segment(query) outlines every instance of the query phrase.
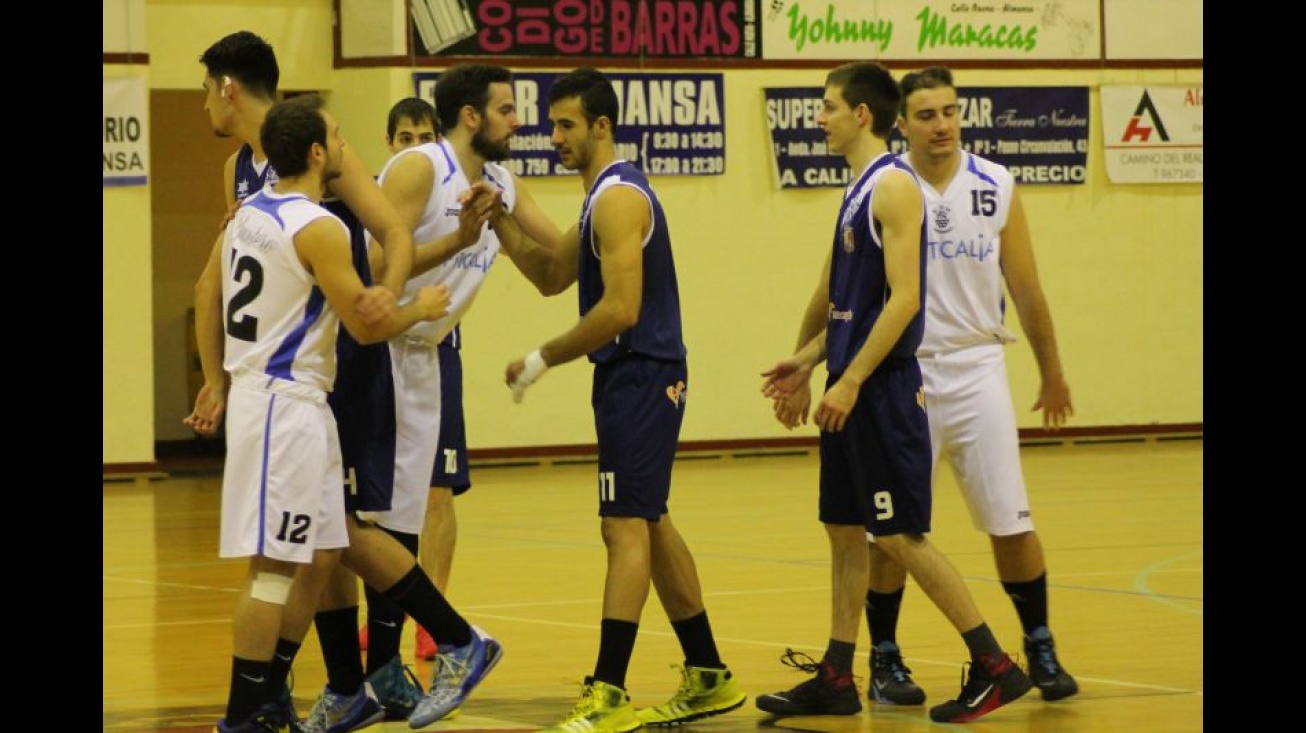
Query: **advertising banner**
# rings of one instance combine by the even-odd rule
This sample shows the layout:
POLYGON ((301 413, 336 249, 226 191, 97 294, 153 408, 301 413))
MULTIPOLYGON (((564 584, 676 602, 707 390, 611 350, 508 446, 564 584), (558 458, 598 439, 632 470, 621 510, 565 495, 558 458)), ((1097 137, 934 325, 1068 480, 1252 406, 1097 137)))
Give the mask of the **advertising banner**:
POLYGON ((495 56, 551 56, 720 59, 760 59, 759 0, 411 0, 414 25, 413 49, 420 55, 495 56))
POLYGON ((145 186, 148 180, 149 160, 148 111, 145 80, 141 77, 103 78, 104 123, 103 128, 103 186, 145 186))
MULTIPOLYGON (((725 171, 724 83, 722 73, 611 73, 606 74, 617 92, 620 108, 616 139, 617 156, 638 165, 647 175, 722 175, 725 171)), ((521 177, 573 174, 562 167, 550 142, 552 128, 548 119, 547 94, 552 82, 561 72, 521 72, 514 72, 514 94, 521 126, 511 140, 512 157, 503 163, 521 177)), ((414 72, 415 94, 435 104, 434 90, 438 72, 414 72)))
POLYGON ((1056 60, 1098 59, 1101 42, 1100 0, 1018 0, 1014 2, 943 0, 768 0, 761 26, 764 59, 919 60, 926 64, 939 59, 1011 60, 1018 59, 1056 60))
POLYGON ((1105 85, 1101 87, 1101 111, 1108 179, 1113 183, 1203 183, 1203 85, 1187 86, 1125 86, 1105 85))
MULTIPOLYGON (((963 148, 1010 168, 1018 184, 1085 184, 1089 134, 1089 91, 1087 87, 957 87, 963 148)), ((816 122, 824 91, 823 87, 764 88, 766 121, 777 165, 776 178, 779 188, 798 188, 847 185, 850 174, 843 156, 828 152, 824 135, 816 122)), ((888 139, 891 152, 905 152, 906 140, 895 130, 888 139)))

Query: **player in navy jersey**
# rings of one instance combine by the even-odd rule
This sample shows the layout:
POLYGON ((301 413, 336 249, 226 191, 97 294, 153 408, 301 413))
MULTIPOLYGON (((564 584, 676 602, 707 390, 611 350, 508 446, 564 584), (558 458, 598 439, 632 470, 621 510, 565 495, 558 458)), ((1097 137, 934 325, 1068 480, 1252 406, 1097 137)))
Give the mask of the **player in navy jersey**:
POLYGON ((516 400, 550 368, 587 356, 594 365, 592 396, 599 452, 598 485, 601 531, 608 553, 598 660, 573 711, 548 732, 587 730, 619 733, 647 725, 673 725, 737 709, 747 697, 720 658, 707 615, 692 554, 667 513, 671 473, 687 398, 688 377, 677 282, 666 215, 646 176, 633 164, 616 157, 614 141, 619 102, 610 81, 597 70, 581 68, 559 77, 547 93, 553 143, 565 168, 578 171, 586 194, 579 223, 564 235, 561 246, 552 252, 531 242, 508 211, 491 220, 507 252, 544 295, 555 295, 578 283, 580 321, 573 328, 507 366, 506 377, 516 400), (651 582, 672 624, 685 656, 680 687, 668 704, 635 711, 625 688, 625 679, 651 582))
MULTIPOLYGON (((1027 221, 1012 175, 1006 167, 962 150, 959 106, 951 72, 942 66, 905 74, 899 128, 909 142, 909 151, 898 156, 920 176, 928 214, 926 329, 919 353, 935 464, 946 458, 961 490, 975 527, 989 535, 999 577, 1017 612, 1025 636, 1024 647, 1030 675, 1045 700, 1058 700, 1078 693, 1078 684, 1059 663, 1049 625, 1046 561, 1034 524, 1020 463, 1018 434, 1005 363, 1005 345, 1017 339, 1005 326, 1004 283, 1027 335, 1042 379, 1033 410, 1042 410, 1044 427, 1056 431, 1073 412, 1069 388, 1063 372, 1051 315, 1040 283, 1027 221)), ((904 569, 873 552, 866 616, 875 647, 889 645, 888 656, 901 658, 896 642, 896 624, 906 577, 904 569)), ((871 676, 886 677, 883 688, 914 687, 909 677, 883 664, 871 676)))
POLYGON ((763 394, 773 399, 781 421, 789 399, 805 390, 815 365, 827 361, 827 385, 813 418, 820 431, 821 466, 818 515, 829 537, 832 561, 832 624, 826 651, 820 663, 801 653, 787 650, 783 662, 816 675, 792 689, 757 697, 758 708, 777 715, 848 715, 863 709, 851 671, 872 552, 881 552, 906 569, 959 632, 971 653, 970 676, 958 699, 932 708, 931 719, 943 722, 971 721, 1025 694, 1032 684, 995 640, 955 567, 927 539, 931 518, 929 430, 916 351, 924 332, 925 224, 922 192, 913 172, 888 151, 886 139, 897 117, 901 91, 890 73, 877 62, 853 62, 830 71, 817 119, 831 150, 844 156, 855 176, 844 193, 823 275, 805 313, 797 353, 764 372, 763 394))
MULTIPOLYGON (((321 575, 347 577, 351 591, 335 592, 347 584, 333 579, 314 614, 284 613, 276 653, 266 684, 282 696, 285 725, 299 725, 284 684, 309 624, 315 623, 325 656, 355 660, 353 665, 328 665, 328 682, 303 727, 311 732, 352 730, 379 720, 384 713, 371 684, 364 678, 357 646, 358 606, 356 573, 400 606, 453 652, 469 657, 483 656, 498 645, 473 628, 451 606, 418 565, 409 550, 384 531, 356 516, 359 511, 383 511, 390 506, 395 454, 384 449, 395 433, 384 434, 384 424, 342 426, 341 436, 355 429, 360 439, 360 454, 355 466, 345 466, 342 476, 349 544, 338 564, 305 567, 296 574, 315 576, 302 584, 307 588, 319 587, 321 575), (370 466, 376 470, 375 481, 360 475, 370 466), (335 649, 342 637, 344 650, 335 649)), ((214 43, 199 58, 205 69, 206 108, 216 134, 239 137, 245 144, 227 163, 228 202, 233 205, 260 182, 275 181, 276 171, 264 158, 259 130, 275 99, 279 70, 271 45, 251 32, 239 30, 214 43)), ((353 255, 356 268, 366 261, 384 265, 378 279, 384 287, 370 288, 353 306, 365 323, 391 317, 415 259, 412 232, 348 145, 342 151, 341 172, 321 193, 339 198, 381 245, 383 257, 353 255)), ((425 692, 425 700, 435 708, 455 709, 476 685, 444 678, 425 692)), ((337 394, 333 407, 347 400, 361 408, 349 414, 363 419, 378 416, 377 404, 361 404, 378 395, 362 389, 353 395, 337 394)), ((212 289, 220 276, 210 263, 196 288, 212 289)), ((374 372, 359 374, 359 385, 385 376, 374 372)))
POLYGON ((325 575, 297 572, 308 563, 330 568, 348 543, 344 499, 339 487, 342 464, 334 417, 325 404, 337 374, 336 341, 342 327, 360 342, 378 343, 422 320, 443 317, 449 304, 448 289, 432 287, 376 324, 367 324, 354 312, 354 302, 368 290, 352 265, 347 227, 317 203, 324 184, 340 174, 344 143, 334 119, 322 109, 321 98, 312 95, 270 107, 260 133, 260 142, 284 177, 256 192, 233 217, 212 252, 206 272, 219 272, 219 283, 203 280, 196 296, 197 331, 205 384, 186 423, 205 435, 216 432, 230 390, 220 556, 251 556, 249 583, 237 605, 234 623, 232 681, 226 713, 215 729, 220 733, 262 733, 286 730, 280 687, 267 685, 285 616, 312 614, 325 575))

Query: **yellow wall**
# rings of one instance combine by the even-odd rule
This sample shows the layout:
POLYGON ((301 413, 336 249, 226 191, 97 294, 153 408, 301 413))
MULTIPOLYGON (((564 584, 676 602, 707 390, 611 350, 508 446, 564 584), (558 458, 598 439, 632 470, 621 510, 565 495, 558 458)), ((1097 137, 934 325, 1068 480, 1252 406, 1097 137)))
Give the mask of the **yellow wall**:
MULTIPOLYGON (((151 330, 145 326, 152 322, 151 279, 152 275, 150 189, 143 187, 103 187, 102 375, 103 403, 103 454, 105 463, 148 463, 154 461, 153 401, 155 372, 153 364, 151 330)), ((104 66, 104 78, 146 75, 146 69, 104 66)))
MULTIPOLYGON (((1082 427, 1203 422, 1202 185, 1113 185, 1106 181, 1099 112, 1098 84, 1202 84, 1202 70, 958 70, 960 86, 1089 85, 1093 123, 1088 183, 1078 186, 1027 186, 1022 189, 1043 277, 1077 411, 1071 425, 1082 427)), ((820 86, 822 70, 741 70, 726 72, 727 173, 718 177, 653 179, 671 221, 690 362, 691 401, 681 438, 688 440, 730 440, 794 435, 777 426, 759 393, 760 371, 791 351, 799 319, 820 270, 838 203, 839 190, 777 190, 764 120, 762 89, 769 86, 820 86)), ((411 69, 331 69, 331 1, 210 3, 147 1, 151 86, 156 89, 197 88, 204 72, 196 59, 207 45, 227 32, 247 27, 270 39, 282 64, 282 88, 326 90, 348 140, 377 171, 388 156, 382 143, 386 111, 394 100, 412 93, 411 69)), ((471 449, 593 443, 588 364, 578 362, 553 370, 515 406, 501 377, 506 363, 570 326, 577 318, 574 292, 542 299, 505 258, 492 272, 465 322, 466 415, 471 449)), ((1027 411, 1037 393, 1037 368, 1024 340, 1009 349, 1011 381, 1021 427, 1039 427, 1039 416, 1027 411)), ((583 195, 577 179, 527 179, 540 204, 564 226, 574 221, 583 195)), ((125 232, 111 229, 106 190, 106 255, 125 232)), ((106 315, 106 376, 111 342, 131 329, 113 330, 106 315)), ((184 364, 159 377, 184 380, 184 364)), ((105 462, 130 459, 111 457, 107 436, 105 462)), ((106 389, 106 437, 111 423, 106 389)))

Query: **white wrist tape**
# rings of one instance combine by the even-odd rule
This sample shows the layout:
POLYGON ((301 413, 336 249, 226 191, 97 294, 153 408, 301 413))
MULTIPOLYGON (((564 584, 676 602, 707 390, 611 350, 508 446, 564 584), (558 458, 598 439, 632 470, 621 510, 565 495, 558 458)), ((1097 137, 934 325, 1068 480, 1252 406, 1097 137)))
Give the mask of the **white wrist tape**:
POLYGON ((518 404, 524 395, 525 389, 543 376, 549 367, 542 357, 539 348, 528 354, 524 360, 524 368, 512 385, 513 401, 518 404))

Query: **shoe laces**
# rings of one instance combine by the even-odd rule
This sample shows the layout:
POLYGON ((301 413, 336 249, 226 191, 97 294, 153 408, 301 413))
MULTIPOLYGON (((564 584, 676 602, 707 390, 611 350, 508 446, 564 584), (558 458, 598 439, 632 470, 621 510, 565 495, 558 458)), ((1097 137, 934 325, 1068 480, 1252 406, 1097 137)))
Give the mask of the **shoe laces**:
POLYGON ((567 721, 582 718, 588 714, 599 709, 601 697, 596 685, 592 679, 587 679, 582 685, 581 695, 580 699, 568 715, 567 721))
POLYGON ((874 659, 874 668, 877 673, 891 676, 896 682, 906 683, 912 670, 904 665, 900 651, 885 651, 873 650, 872 655, 874 659))
POLYGON ((450 686, 460 686, 462 681, 467 677, 472 647, 474 640, 464 647, 455 647, 446 652, 442 647, 435 660, 436 666, 435 681, 431 687, 435 687, 437 682, 446 684, 450 686))
POLYGON ((820 663, 807 654, 802 652, 787 648, 781 659, 781 663, 806 673, 815 673, 820 671, 821 667, 820 663))
POLYGON ((854 675, 838 675, 830 665, 815 660, 808 654, 787 648, 781 659, 782 664, 816 676, 798 685, 789 692, 801 699, 824 699, 847 686, 855 685, 854 675))
POLYGON ((1030 665, 1037 664, 1047 675, 1055 675, 1061 670, 1052 641, 1048 639, 1031 641, 1027 650, 1030 657, 1030 665))

